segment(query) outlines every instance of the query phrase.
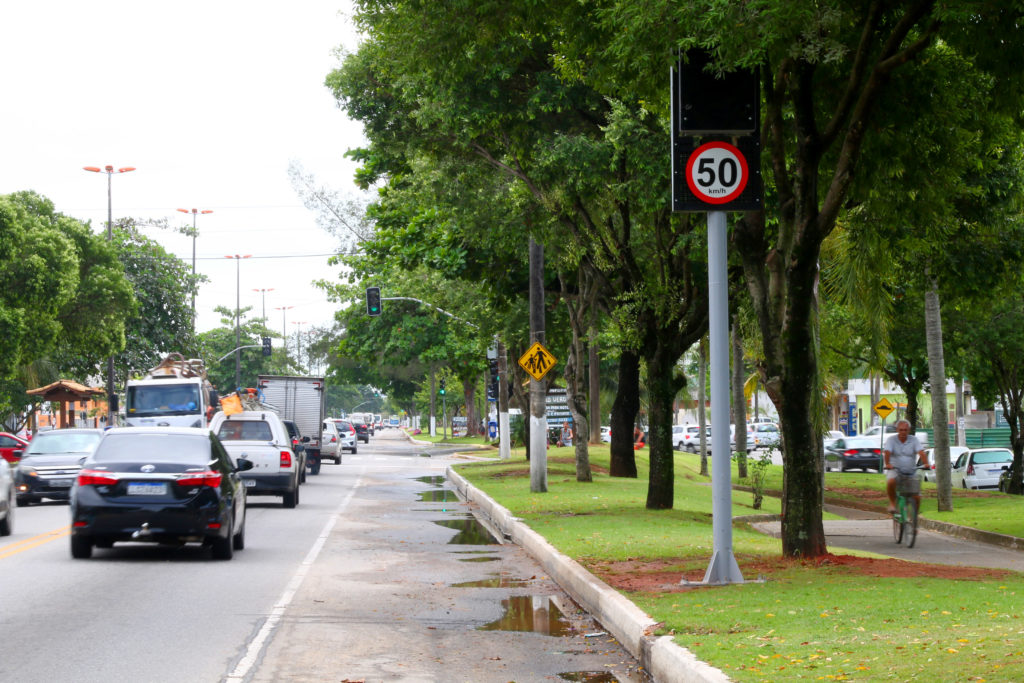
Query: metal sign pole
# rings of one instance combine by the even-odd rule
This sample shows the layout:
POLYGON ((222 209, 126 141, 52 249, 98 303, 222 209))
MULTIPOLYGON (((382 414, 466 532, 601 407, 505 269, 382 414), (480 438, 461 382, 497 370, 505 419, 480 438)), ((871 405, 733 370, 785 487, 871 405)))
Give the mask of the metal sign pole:
POLYGON ((712 413, 712 485, 713 507, 713 554, 704 578, 703 584, 743 583, 743 578, 733 553, 732 536, 731 470, 729 428, 729 356, 727 254, 727 214, 723 211, 713 211, 707 213, 708 229, 708 259, 709 315, 712 413))

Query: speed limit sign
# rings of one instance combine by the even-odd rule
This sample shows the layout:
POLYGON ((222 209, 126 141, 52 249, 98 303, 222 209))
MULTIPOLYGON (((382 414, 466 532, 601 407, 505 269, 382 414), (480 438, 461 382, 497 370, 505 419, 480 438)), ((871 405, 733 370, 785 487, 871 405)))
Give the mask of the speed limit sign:
POLYGON ((741 151, 729 143, 714 140, 700 146, 690 155, 686 168, 686 180, 690 189, 697 198, 710 204, 725 204, 739 196, 746 187, 749 177, 749 172, 746 160, 741 151))
POLYGON ((674 211, 690 212, 758 210, 762 208, 762 197, 760 167, 760 146, 756 136, 742 136, 733 139, 732 143, 721 140, 699 141, 692 137, 676 136, 673 141, 672 198, 674 211))

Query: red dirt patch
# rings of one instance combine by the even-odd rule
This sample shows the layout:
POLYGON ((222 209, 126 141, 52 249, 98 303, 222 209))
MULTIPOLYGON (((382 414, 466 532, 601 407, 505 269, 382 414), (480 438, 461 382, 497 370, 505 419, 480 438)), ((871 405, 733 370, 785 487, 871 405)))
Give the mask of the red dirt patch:
MULTIPOLYGON (((829 554, 816 560, 736 558, 743 576, 749 579, 765 576, 770 580, 773 573, 794 568, 801 568, 807 571, 831 571, 838 567, 848 572, 865 576, 903 578, 923 577, 967 580, 998 579, 1013 573, 1005 570, 995 570, 910 562, 894 559, 881 559, 829 554)), ((693 561, 688 558, 662 560, 630 560, 615 562, 588 562, 587 568, 615 589, 634 592, 679 592, 692 589, 679 583, 684 579, 694 582, 702 581, 707 567, 692 570, 693 561)))

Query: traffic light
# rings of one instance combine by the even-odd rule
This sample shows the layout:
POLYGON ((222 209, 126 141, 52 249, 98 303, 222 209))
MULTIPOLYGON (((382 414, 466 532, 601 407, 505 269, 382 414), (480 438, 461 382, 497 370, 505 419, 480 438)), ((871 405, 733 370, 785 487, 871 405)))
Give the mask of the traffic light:
POLYGON ((272 354, 271 337, 262 337, 262 350, 263 356, 271 356, 272 354))
POLYGON ((381 301, 381 291, 379 287, 366 287, 367 314, 371 316, 377 316, 381 315, 382 308, 381 301))
POLYGON ((446 383, 445 379, 441 379, 440 382, 439 391, 439 395, 445 395, 446 391, 446 383))

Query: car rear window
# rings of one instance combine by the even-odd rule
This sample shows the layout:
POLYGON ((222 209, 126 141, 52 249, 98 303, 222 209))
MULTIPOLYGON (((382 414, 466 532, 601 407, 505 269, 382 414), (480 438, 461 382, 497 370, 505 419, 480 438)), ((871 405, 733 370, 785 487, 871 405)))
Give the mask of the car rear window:
POLYGON ((996 463, 1011 462, 1013 458, 1012 452, 1008 450, 988 451, 978 452, 974 454, 973 462, 976 464, 985 464, 996 463))
POLYGON ((273 440, 272 428, 266 421, 234 420, 225 420, 219 428, 217 436, 222 441, 268 441, 273 440))
POLYGON ((102 441, 90 460, 95 463, 115 463, 120 462, 159 461, 180 463, 197 467, 205 466, 211 459, 211 448, 210 437, 204 435, 155 433, 121 433, 109 434, 102 441))

